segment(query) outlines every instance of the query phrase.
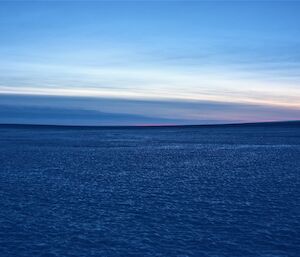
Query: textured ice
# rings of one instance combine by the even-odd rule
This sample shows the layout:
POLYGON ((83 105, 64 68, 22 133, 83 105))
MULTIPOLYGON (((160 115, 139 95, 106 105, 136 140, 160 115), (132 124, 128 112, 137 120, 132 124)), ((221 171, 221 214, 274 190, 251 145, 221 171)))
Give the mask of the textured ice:
POLYGON ((85 129, 18 127, 0 127, 0 256, 166 256, 233 257, 237 256, 300 257, 300 126, 284 124, 269 126, 164 128, 129 128, 85 129))

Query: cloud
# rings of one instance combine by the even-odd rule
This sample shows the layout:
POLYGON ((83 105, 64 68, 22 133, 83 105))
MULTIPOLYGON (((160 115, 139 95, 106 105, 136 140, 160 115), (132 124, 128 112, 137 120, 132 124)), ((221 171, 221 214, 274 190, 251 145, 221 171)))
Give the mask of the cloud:
POLYGON ((210 124, 244 122, 287 120, 300 120, 300 115, 299 111, 291 109, 269 107, 257 105, 234 104, 230 103, 206 101, 193 101, 141 100, 91 97, 68 97, 25 95, 0 95, 0 123, 23 123, 46 124, 85 125, 118 125, 169 124, 210 124))
POLYGON ((201 68, 188 70, 166 67, 133 67, 129 65, 128 67, 102 67, 67 65, 63 64, 23 63, 15 63, 10 66, 6 64, 5 73, 0 74, 0 93, 29 94, 57 95, 66 96, 87 96, 110 97, 129 99, 157 99, 184 100, 215 101, 244 104, 252 104, 277 106, 295 108, 300 108, 299 80, 288 80, 273 79, 261 77, 253 72, 232 71, 224 69, 201 68))
POLYGON ((5 124, 36 124, 59 125, 98 125, 102 126, 113 125, 117 126, 124 125, 164 125, 187 124, 193 124, 193 122, 188 120, 172 119, 153 117, 149 117, 141 115, 109 113, 89 110, 62 108, 53 107, 11 106, 0 106, 0 123, 5 124))

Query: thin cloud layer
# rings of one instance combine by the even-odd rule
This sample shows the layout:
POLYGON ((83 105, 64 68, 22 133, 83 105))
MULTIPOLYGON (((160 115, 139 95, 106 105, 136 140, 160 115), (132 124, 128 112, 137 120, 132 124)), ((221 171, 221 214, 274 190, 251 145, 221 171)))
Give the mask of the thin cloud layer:
POLYGON ((199 101, 141 100, 130 100, 126 99, 79 97, 68 97, 25 95, 2 95, 0 98, 1 105, 0 118, 0 123, 45 124, 95 125, 155 125, 212 124, 265 121, 292 120, 299 119, 299 111, 290 109, 272 107, 268 107, 260 105, 250 105, 205 101, 199 101))

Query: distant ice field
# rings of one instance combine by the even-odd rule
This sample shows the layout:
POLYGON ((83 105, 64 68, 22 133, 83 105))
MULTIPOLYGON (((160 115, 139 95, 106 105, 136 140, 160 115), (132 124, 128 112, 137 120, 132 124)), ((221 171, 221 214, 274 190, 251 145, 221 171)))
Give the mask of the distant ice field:
POLYGON ((0 126, 0 256, 54 256, 100 256, 107 257, 140 256, 250 257, 300 257, 300 123, 284 123, 271 125, 239 126, 130 128, 79 128, 20 126, 0 126))

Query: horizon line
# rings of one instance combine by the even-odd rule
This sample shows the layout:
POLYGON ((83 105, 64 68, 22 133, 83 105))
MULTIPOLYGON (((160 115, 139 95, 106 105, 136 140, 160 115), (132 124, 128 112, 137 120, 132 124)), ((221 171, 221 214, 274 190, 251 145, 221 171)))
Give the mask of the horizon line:
POLYGON ((91 129, 120 128, 181 128, 200 127, 198 128, 205 127, 210 127, 243 126, 271 125, 284 125, 291 124, 300 126, 300 120, 288 120, 286 121, 273 121, 251 122, 232 123, 212 124, 182 124, 174 125, 170 124, 164 125, 155 124, 143 125, 73 125, 51 124, 45 124, 23 123, 0 123, 0 128, 5 127, 7 128, 12 127, 25 127, 48 128, 64 128, 69 129, 67 128, 74 129, 91 129))

